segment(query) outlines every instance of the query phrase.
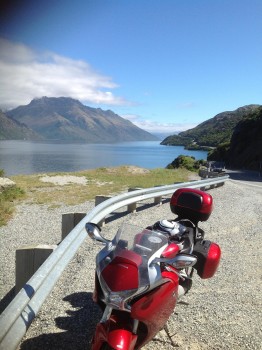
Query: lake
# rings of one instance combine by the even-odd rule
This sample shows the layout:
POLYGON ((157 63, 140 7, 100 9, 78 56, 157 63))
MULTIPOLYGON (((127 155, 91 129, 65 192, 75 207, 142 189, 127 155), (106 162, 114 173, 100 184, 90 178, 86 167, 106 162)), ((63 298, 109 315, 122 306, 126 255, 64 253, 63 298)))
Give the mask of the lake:
POLYGON ((181 154, 194 156, 197 159, 206 159, 207 155, 207 151, 193 151, 185 150, 183 146, 166 146, 160 145, 160 141, 152 141, 124 142, 112 144, 89 144, 37 142, 5 140, 0 142, 0 169, 4 169, 6 176, 21 174, 46 173, 49 172, 70 172, 101 167, 108 167, 124 165, 132 165, 149 169, 158 168, 164 168, 181 154))

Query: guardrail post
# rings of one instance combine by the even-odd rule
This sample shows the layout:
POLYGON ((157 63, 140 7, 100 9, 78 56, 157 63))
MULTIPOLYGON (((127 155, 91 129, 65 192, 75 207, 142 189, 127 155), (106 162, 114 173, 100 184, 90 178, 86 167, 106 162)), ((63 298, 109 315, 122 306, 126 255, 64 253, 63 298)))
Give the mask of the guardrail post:
MULTIPOLYGON (((158 205, 156 204, 162 205, 162 195, 160 196, 154 197, 154 204, 155 204, 158 205)), ((156 187, 160 187, 165 185, 159 185, 157 186, 153 186, 156 187)))
MULTIPOLYGON (((108 199, 112 198, 111 196, 99 195, 98 194, 95 198, 95 206, 96 206, 108 199)), ((104 226, 105 222, 105 219, 104 219, 102 220, 97 224, 101 227, 104 226)))
POLYGON ((154 204, 156 204, 157 206, 157 204, 161 205, 162 203, 162 196, 157 196, 159 197, 155 197, 154 200, 154 204))
MULTIPOLYGON (((135 202, 130 204, 127 207, 127 211, 130 213, 135 213, 136 211, 137 203, 135 202)), ((137 188, 130 188, 129 187, 128 192, 137 191, 135 190, 139 190, 142 188, 135 187, 137 188)))
POLYGON ((66 214, 62 214, 62 240, 67 236, 69 232, 71 232, 74 227, 86 216, 86 213, 68 213, 66 214))
POLYGON ((16 278, 15 289, 16 295, 24 285, 32 276, 53 251, 56 249, 57 245, 37 245, 35 246, 30 246, 22 247, 16 250, 16 278))

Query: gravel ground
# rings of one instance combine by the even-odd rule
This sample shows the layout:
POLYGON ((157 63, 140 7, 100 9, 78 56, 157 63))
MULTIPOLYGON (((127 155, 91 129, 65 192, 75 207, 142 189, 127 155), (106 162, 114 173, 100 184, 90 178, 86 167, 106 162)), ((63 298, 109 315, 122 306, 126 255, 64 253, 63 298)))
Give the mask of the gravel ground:
MULTIPOLYGON (((210 190, 214 200, 214 210, 208 221, 200 225, 206 232, 206 238, 213 240, 220 244, 222 251, 221 263, 215 276, 209 280, 202 280, 195 274, 192 290, 178 303, 165 328, 156 335, 155 339, 145 346, 144 350, 169 349, 192 350, 213 349, 261 349, 262 334, 261 329, 261 241, 261 232, 262 220, 261 216, 262 198, 261 183, 250 185, 229 180, 224 186, 210 190)), ((90 342, 95 326, 101 315, 99 308, 91 302, 94 283, 95 255, 100 249, 98 245, 87 239, 65 271, 29 329, 18 349, 44 349, 59 350, 90 349, 90 342)), ((23 204, 19 206, 16 215, 7 226, 0 228, 1 250, 1 312, 12 295, 15 273, 14 269, 15 249, 22 246, 34 244, 57 244, 61 239, 61 217, 64 212, 86 212, 94 207, 94 202, 88 202, 81 205, 72 207, 62 207, 51 210, 46 206, 23 204)), ((121 218, 110 221, 103 229, 104 236, 110 237, 124 220, 146 226, 162 218, 173 218, 166 200, 163 205, 152 206, 141 203, 137 213, 125 215, 124 211, 115 214, 121 218)))

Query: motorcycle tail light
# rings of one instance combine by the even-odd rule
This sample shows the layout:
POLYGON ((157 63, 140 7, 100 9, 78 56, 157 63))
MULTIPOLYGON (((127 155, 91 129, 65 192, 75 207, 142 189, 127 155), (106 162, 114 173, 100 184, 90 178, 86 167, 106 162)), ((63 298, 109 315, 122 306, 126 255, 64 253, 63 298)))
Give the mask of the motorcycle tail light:
POLYGON ((213 207, 213 198, 209 193, 195 189, 185 188, 180 188, 174 192, 172 196, 170 201, 170 205, 171 211, 175 214, 177 214, 180 218, 192 220, 193 222, 204 221, 208 219, 211 214, 213 207))
POLYGON ((197 271, 198 275, 203 279, 206 279, 212 277, 215 273, 218 267, 220 260, 221 254, 221 250, 218 244, 215 243, 207 240, 202 240, 204 241, 197 242, 194 247, 193 254, 198 257, 197 258, 197 262, 194 267, 197 271))

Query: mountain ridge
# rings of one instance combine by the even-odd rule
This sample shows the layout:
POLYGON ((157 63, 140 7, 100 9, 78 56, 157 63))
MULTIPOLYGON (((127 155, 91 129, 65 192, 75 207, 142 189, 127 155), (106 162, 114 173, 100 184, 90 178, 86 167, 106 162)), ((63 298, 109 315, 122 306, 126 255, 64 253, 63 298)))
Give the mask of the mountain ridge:
POLYGON ((83 105, 80 101, 66 97, 44 97, 32 100, 28 105, 18 107, 5 113, 10 117, 18 121, 23 123, 40 135, 44 140, 54 140, 80 142, 95 143, 100 143, 128 141, 146 141, 157 140, 157 138, 148 132, 139 128, 129 121, 121 117, 112 111, 99 108, 90 107, 83 105))
POLYGON ((230 168, 243 168, 257 170, 261 168, 262 160, 262 105, 245 105, 233 111, 228 111, 220 113, 192 129, 182 132, 177 135, 171 135, 161 142, 161 144, 168 145, 182 145, 189 149, 202 149, 209 147, 209 152, 206 160, 221 161, 225 162, 226 166, 230 168))
POLYGON ((9 139, 18 140, 41 140, 41 139, 40 135, 39 135, 32 130, 28 128, 25 124, 19 122, 9 117, 3 112, 0 109, 0 140, 11 140, 9 139))
POLYGON ((243 118, 261 106, 253 103, 242 107, 240 107, 233 111, 228 111, 222 112, 207 120, 201 123, 195 127, 191 129, 181 132, 177 135, 171 135, 164 139, 160 144, 167 145, 183 145, 188 148, 195 145, 207 147, 216 147, 220 144, 225 142, 229 142, 235 127, 243 118))

